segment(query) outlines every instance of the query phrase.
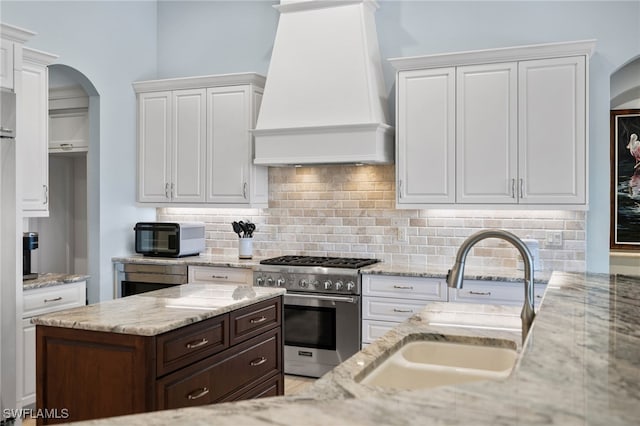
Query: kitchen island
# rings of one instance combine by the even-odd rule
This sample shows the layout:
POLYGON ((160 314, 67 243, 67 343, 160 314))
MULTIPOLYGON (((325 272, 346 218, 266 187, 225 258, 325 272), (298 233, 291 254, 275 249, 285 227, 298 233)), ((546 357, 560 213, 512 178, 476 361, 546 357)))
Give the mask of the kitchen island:
POLYGON ((446 339, 450 336, 474 339, 483 335, 495 336, 493 331, 473 328, 436 326, 430 323, 432 312, 429 306, 321 378, 303 394, 295 397, 281 397, 164 411, 83 423, 88 424, 158 425, 183 423, 193 425, 205 424, 230 425, 249 424, 320 425, 337 424, 370 425, 393 424, 494 424, 635 425, 640 414, 640 279, 621 276, 554 272, 549 282, 542 305, 527 339, 520 349, 520 356, 512 375, 504 381, 487 381, 429 389, 399 391, 366 386, 359 383, 363 376, 386 358, 404 338, 446 339))
POLYGON ((36 324, 37 355, 37 406, 63 414, 54 418, 37 418, 40 424, 98 418, 157 410, 283 394, 282 343, 282 297, 285 290, 235 285, 189 284, 67 310, 34 318, 32 322, 36 324))

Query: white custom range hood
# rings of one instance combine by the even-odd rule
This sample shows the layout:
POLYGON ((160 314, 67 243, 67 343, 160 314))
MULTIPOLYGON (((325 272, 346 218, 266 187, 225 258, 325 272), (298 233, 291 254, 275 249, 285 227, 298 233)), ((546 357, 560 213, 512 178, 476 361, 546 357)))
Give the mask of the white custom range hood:
POLYGON ((333 164, 347 163, 380 164, 393 163, 393 128, 387 122, 386 97, 374 18, 377 2, 370 0, 339 1, 319 0, 282 0, 277 9, 281 12, 260 111, 255 130, 255 164, 277 166, 286 165, 333 164))

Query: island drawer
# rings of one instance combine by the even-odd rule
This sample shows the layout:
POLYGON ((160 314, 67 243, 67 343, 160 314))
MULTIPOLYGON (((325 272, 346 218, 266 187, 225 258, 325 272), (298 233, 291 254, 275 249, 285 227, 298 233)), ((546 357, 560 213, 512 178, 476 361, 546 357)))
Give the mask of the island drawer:
POLYGON ((251 269, 241 268, 219 267, 197 266, 189 266, 188 269, 189 283, 205 283, 228 284, 237 284, 252 285, 253 274, 251 269))
POLYGON ((270 299, 230 313, 230 333, 231 345, 236 344, 262 333, 267 330, 280 324, 282 315, 282 296, 274 299, 270 299))
POLYGON ((74 307, 84 306, 86 302, 86 281, 82 281, 54 286, 28 290, 23 292, 23 318, 27 318, 74 307))
POLYGON ((165 377, 159 380, 157 386, 157 399, 158 409, 169 409, 213 403, 224 399, 228 396, 244 394, 244 390, 253 388, 272 376, 279 374, 282 368, 281 337, 279 329, 275 329, 235 347, 165 377))
POLYGON ((156 362, 157 376, 161 376, 221 351, 229 347, 229 314, 224 314, 180 329, 163 334, 157 337, 156 344, 157 358, 156 362))
POLYGON ((219 402, 235 401, 268 397, 284 395, 284 379, 282 374, 278 374, 270 378, 269 378, 257 385, 249 388, 245 387, 222 398, 219 402))

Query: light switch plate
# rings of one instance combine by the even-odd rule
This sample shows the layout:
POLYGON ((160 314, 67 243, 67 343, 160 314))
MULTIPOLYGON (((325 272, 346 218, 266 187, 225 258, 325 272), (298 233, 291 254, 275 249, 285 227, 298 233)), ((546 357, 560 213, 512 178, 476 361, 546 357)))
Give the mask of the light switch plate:
POLYGON ((562 231, 547 231, 546 238, 546 246, 549 247, 562 247, 563 243, 563 240, 562 231))

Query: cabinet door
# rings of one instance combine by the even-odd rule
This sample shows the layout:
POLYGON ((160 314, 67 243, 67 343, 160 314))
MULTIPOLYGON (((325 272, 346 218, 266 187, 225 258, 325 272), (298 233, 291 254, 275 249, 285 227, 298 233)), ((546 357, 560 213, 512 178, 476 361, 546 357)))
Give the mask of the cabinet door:
POLYGON ((501 63, 496 64, 458 67, 457 72, 456 134, 457 140, 456 165, 457 175, 456 193, 458 203, 482 203, 505 204, 516 203, 517 163, 517 63, 501 63))
POLYGON ((520 177, 519 188, 522 204, 586 204, 586 90, 585 57, 577 57, 524 61, 519 63, 519 163, 520 177))
POLYGON ((220 87, 207 89, 207 126, 208 130, 207 141, 207 202, 218 203, 248 204, 250 191, 249 184, 249 167, 251 163, 251 136, 250 131, 249 86, 233 86, 231 87, 220 87))
POLYGON ((206 143, 206 89, 195 89, 193 90, 178 90, 173 92, 173 118, 172 171, 171 192, 172 202, 203 202, 205 198, 205 169, 206 159, 205 155, 206 143))
POLYGON ((139 94, 138 103, 138 202, 170 202, 171 167, 172 109, 172 91, 163 92, 145 93, 139 94))
POLYGON ((30 323, 30 319, 25 319, 22 321, 23 331, 23 373, 22 377, 23 389, 22 403, 23 407, 30 405, 35 403, 36 381, 36 373, 35 369, 36 363, 36 336, 35 325, 30 323))
POLYGON ((17 139, 22 147, 21 161, 22 183, 22 206, 25 217, 49 216, 48 141, 48 70, 46 66, 39 64, 34 64, 24 59, 22 71, 22 89, 20 95, 20 111, 17 117, 18 123, 17 139))
POLYGON ((14 86, 14 43, 7 40, 1 40, 0 45, 0 87, 13 90, 14 86))
POLYGON ((455 203, 455 68, 442 68, 442 69, 407 71, 398 74, 397 123, 398 153, 397 184, 398 204, 445 203, 455 203))

